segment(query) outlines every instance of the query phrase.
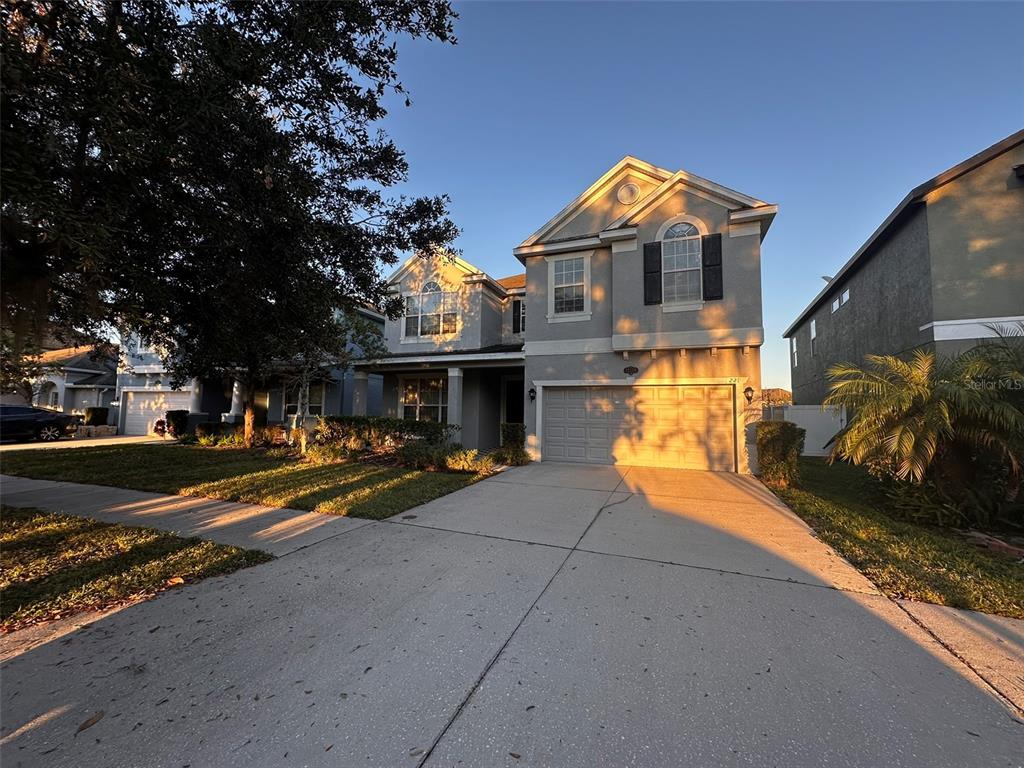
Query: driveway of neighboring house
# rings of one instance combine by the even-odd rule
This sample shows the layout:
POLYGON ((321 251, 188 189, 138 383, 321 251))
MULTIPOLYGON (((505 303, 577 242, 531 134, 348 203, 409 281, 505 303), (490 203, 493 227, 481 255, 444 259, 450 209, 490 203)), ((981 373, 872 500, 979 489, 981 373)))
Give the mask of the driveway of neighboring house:
POLYGON ((3 666, 2 758, 5 765, 218 766, 337 765, 398 766, 666 766, 670 765, 1017 766, 1024 751, 1021 714, 840 558, 754 480, 730 474, 536 464, 501 474, 383 522, 358 525, 258 566, 161 595, 15 658, 3 666))
POLYGON ((37 441, 25 442, 8 442, 0 443, 0 454, 13 451, 28 450, 62 449, 88 447, 109 447, 142 443, 154 443, 164 442, 168 444, 176 444, 174 440, 166 440, 150 435, 144 436, 113 435, 104 437, 84 438, 64 438, 51 442, 37 441))

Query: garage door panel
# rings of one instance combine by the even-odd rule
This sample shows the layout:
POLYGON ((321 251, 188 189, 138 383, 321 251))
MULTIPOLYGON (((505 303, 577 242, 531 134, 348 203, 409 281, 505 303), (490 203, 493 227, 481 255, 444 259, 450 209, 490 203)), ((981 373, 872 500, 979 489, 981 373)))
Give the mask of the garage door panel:
POLYGON ((188 410, 190 398, 190 392, 160 392, 125 392, 126 410, 124 424, 124 432, 128 435, 146 435, 152 433, 155 422, 166 417, 167 410, 188 410))
POLYGON ((542 451, 544 458, 553 460, 735 471, 734 392, 730 385, 641 385, 633 387, 592 387, 552 388, 544 391, 542 451))

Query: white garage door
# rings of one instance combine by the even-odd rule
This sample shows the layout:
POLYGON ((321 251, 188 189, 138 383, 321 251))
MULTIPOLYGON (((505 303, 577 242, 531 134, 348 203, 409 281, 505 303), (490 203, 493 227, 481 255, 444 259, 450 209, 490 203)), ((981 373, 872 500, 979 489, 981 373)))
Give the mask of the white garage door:
POLYGON ((165 418, 168 410, 188 410, 190 398, 190 392, 181 392, 165 391, 163 392, 131 392, 125 393, 125 435, 144 435, 151 434, 156 420, 165 418))
POLYGON ((542 459, 556 461, 736 471, 734 393, 732 385, 643 385, 632 386, 545 388, 543 392, 542 459))

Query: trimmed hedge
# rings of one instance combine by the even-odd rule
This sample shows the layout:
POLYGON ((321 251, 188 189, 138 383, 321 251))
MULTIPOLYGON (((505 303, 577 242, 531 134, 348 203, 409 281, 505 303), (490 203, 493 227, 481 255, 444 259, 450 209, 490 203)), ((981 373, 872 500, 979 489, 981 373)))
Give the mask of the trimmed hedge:
POLYGON ((166 412, 166 421, 169 433, 173 437, 181 437, 188 433, 188 422, 189 410, 172 410, 166 412))
POLYGON ((106 425, 108 420, 109 408, 105 407, 87 407, 84 411, 83 425, 88 426, 102 426, 106 425))
POLYGON ((525 449, 526 431, 525 424, 517 423, 502 423, 500 426, 502 447, 525 449))
POLYGON ((453 428, 446 424, 384 417, 348 416, 327 416, 318 418, 318 423, 314 430, 315 443, 326 445, 340 445, 354 450, 369 449, 376 450, 399 448, 408 442, 413 441, 433 446, 447 444, 453 433, 453 428))
POLYGON ((792 422, 784 421, 759 421, 756 426, 756 440, 761 479, 767 485, 777 488, 786 488, 799 485, 799 458, 803 451, 806 431, 792 422))

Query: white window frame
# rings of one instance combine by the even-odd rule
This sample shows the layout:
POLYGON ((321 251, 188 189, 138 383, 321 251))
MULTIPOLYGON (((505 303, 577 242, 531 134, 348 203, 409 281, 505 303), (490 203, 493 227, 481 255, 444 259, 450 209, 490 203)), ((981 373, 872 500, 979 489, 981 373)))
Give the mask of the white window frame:
POLYGON ((669 226, 661 240, 662 284, 662 291, 663 307, 677 310, 698 308, 703 306, 702 254, 702 235, 699 229, 690 221, 681 221, 669 226), (698 247, 697 266, 680 268, 670 270, 666 268, 665 253, 665 246, 667 242, 688 241, 696 240, 698 247), (701 298, 681 300, 667 300, 666 277, 671 274, 697 271, 698 281, 698 294, 701 298), (673 225, 681 223, 689 224, 694 227, 696 234, 678 238, 667 238, 668 232, 673 225))
POLYGON ((440 341, 450 341, 460 338, 462 327, 462 321, 459 298, 459 291, 446 290, 443 282, 436 277, 423 281, 420 291, 402 292, 403 312, 400 321, 400 343, 428 343, 440 341), (426 295, 441 295, 440 332, 435 334, 425 334, 420 333, 422 322, 422 298, 426 295), (410 297, 416 299, 418 307, 416 317, 420 318, 417 323, 417 335, 408 335, 406 322, 409 302, 410 297), (447 333, 443 332, 445 314, 455 314, 455 331, 447 333), (442 290, 425 292, 421 289, 432 283, 436 284, 442 290), (455 312, 445 312, 450 300, 455 312))
POLYGON ((795 335, 791 337, 791 347, 792 365, 794 368, 798 367, 798 348, 797 339, 795 335))
POLYGON ((816 319, 812 318, 810 324, 810 353, 812 357, 816 355, 816 346, 815 342, 817 337, 816 328, 816 319))
POLYGON ((685 223, 694 226, 699 234, 695 237, 702 238, 709 234, 709 229, 703 220, 695 216, 685 214, 681 214, 664 221, 658 229, 656 240, 662 244, 662 302, 660 306, 663 312, 671 312, 694 311, 702 309, 705 303, 703 299, 703 242, 701 238, 701 250, 698 269, 700 278, 700 299, 682 302, 669 302, 665 300, 664 265, 664 243, 669 230, 676 224, 685 223))
POLYGON ((840 306, 845 305, 850 299, 850 289, 848 286, 843 288, 840 294, 840 306))
POLYGON ((587 321, 592 318, 591 297, 591 259, 593 251, 587 252, 576 252, 546 257, 548 272, 548 306, 547 319, 548 323, 561 322, 587 321), (581 257, 583 261, 583 311, 555 313, 555 263, 562 261, 580 259, 581 257))
POLYGON ((399 377, 398 406, 398 414, 400 419, 405 419, 407 408, 415 408, 415 416, 413 420, 419 421, 420 411, 424 408, 439 408, 441 417, 440 423, 448 424, 450 384, 448 377, 441 375, 410 375, 399 377), (405 403, 407 383, 411 381, 428 381, 431 380, 438 380, 442 381, 441 402, 437 404, 425 404, 421 402, 418 394, 416 404, 405 403))
MULTIPOLYGON (((301 385, 297 385, 291 387, 287 386, 282 388, 282 421, 286 420, 297 413, 299 402, 298 396, 301 385), (289 390, 297 396, 290 399, 289 390), (294 408, 293 413, 288 412, 289 407, 294 408)), ((308 390, 312 390, 314 386, 320 386, 320 399, 318 403, 314 403, 311 398, 307 404, 307 411, 309 416, 321 416, 325 414, 326 391, 327 387, 326 382, 310 382, 308 390), (318 407, 320 412, 314 412, 313 407, 318 407)), ((309 393, 307 390, 307 398, 309 393)))

